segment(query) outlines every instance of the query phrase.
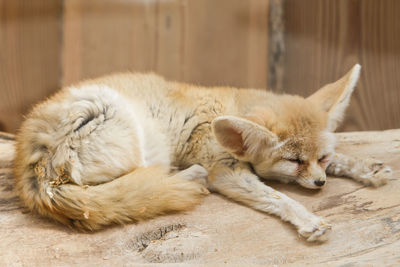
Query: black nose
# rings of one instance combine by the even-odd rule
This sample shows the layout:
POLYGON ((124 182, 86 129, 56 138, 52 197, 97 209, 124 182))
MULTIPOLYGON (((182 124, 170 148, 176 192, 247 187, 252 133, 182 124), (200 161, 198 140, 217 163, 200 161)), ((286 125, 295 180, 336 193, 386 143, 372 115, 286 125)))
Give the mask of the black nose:
POLYGON ((321 180, 316 180, 314 181, 315 185, 319 186, 323 186, 325 183, 325 181, 321 180))

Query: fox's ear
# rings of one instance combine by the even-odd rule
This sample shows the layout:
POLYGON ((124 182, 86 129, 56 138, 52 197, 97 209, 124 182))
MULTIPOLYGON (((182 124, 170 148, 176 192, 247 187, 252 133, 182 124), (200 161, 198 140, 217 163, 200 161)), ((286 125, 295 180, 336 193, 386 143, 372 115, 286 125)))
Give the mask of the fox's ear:
POLYGON ((234 154, 237 156, 242 157, 246 155, 250 155, 255 153, 260 149, 264 147, 272 147, 278 143, 278 139, 276 135, 264 127, 254 122, 243 118, 232 116, 221 116, 214 119, 211 126, 214 134, 219 144, 229 152, 234 154))
POLYGON ((357 63, 347 74, 337 81, 333 83, 325 85, 314 94, 307 98, 317 105, 319 105, 322 109, 328 113, 328 127, 327 127, 329 131, 334 131, 343 118, 345 110, 349 103, 351 95, 358 80, 360 72, 361 66, 357 63))

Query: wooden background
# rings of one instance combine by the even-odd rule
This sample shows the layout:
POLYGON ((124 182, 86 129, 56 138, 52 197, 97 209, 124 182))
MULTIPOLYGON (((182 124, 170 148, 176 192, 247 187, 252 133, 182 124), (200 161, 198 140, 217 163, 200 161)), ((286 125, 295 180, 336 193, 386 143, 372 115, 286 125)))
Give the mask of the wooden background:
POLYGON ((354 96, 345 123, 340 130, 379 130, 400 127, 400 15, 400 1, 392 0, 219 0, 0 0, 0 130, 14 132, 22 120, 22 116, 32 105, 63 86, 83 79, 117 71, 153 71, 172 79, 206 85, 228 85, 240 87, 270 88, 274 91, 308 95, 326 83, 336 80, 356 63, 363 65, 361 80, 354 96))

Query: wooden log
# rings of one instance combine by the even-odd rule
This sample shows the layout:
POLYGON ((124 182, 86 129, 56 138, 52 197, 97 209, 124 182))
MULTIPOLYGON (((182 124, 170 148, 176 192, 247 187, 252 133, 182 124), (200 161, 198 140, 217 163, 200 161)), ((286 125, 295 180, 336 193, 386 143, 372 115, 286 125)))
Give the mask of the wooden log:
POLYGON ((400 263, 400 201, 400 129, 380 132, 355 132, 338 134, 338 151, 357 156, 378 158, 391 165, 394 171, 393 177, 386 186, 378 188, 365 187, 351 180, 340 178, 330 178, 326 187, 319 191, 313 191, 290 185, 268 182, 272 186, 304 204, 310 210, 330 221, 334 227, 328 242, 318 245, 307 243, 297 236, 295 228, 275 217, 258 212, 214 194, 207 197, 202 205, 189 212, 165 216, 141 223, 113 227, 91 234, 77 232, 25 211, 20 205, 14 190, 14 182, 12 176, 12 160, 14 152, 14 137, 0 132, 0 266, 39 265, 125 265, 142 263, 171 262, 224 264, 222 263, 247 265, 252 264, 291 266, 311 264, 317 266, 367 266, 394 266, 400 263))

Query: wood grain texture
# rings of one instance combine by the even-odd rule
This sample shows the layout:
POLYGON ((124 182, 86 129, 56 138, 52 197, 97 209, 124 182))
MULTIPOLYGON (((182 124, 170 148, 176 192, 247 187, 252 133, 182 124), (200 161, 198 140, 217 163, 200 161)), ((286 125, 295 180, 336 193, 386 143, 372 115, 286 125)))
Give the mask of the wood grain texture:
POLYGON ((61 38, 60 25, 61 1, 57 0, 53 1, 41 0, 30 1, 18 0, 0 0, 0 130, 14 132, 18 126, 22 119, 22 115, 30 108, 32 104, 50 94, 59 88, 60 70, 60 54, 61 38))
POLYGON ((315 191, 299 187, 298 185, 266 182, 271 186, 303 204, 311 211, 327 219, 333 226, 329 241, 320 245, 307 243, 298 236, 294 227, 273 216, 256 211, 215 194, 209 195, 202 204, 192 211, 173 215, 169 215, 136 224, 114 227, 91 234, 77 232, 28 212, 21 206, 15 191, 15 185, 12 174, 12 160, 14 152, 14 141, 11 135, 0 134, 0 266, 88 266, 118 266, 163 263, 191 265, 195 264, 212 265, 274 266, 397 266, 400 260, 400 199, 398 193, 400 189, 400 129, 388 131, 376 132, 355 132, 338 134, 338 150, 342 153, 360 157, 371 157, 379 159, 392 166, 394 172, 389 184, 379 188, 366 187, 348 179, 329 177, 328 182, 324 189, 315 191))
POLYGON ((207 85, 229 85, 243 87, 266 88, 267 74, 268 1, 215 0, 189 1, 185 0, 165 1, 131 1, 90 0, 86 1, 73 0, 64 2, 64 13, 63 84, 70 84, 81 79, 97 76, 115 71, 154 71, 169 79, 192 82, 207 85))
POLYGON ((324 1, 314 0, 297 1, 293 0, 287 0, 284 5, 285 29, 285 43, 286 47, 284 72, 284 87, 286 92, 304 95, 309 95, 324 84, 334 81, 342 75, 356 63, 360 63, 363 67, 359 85, 352 99, 342 130, 376 130, 400 127, 400 76, 396 74, 400 69, 400 15, 400 1, 388 0, 377 1, 371 0, 328 0, 324 1))
POLYGON ((265 88, 269 86, 277 92, 283 91, 294 94, 309 95, 324 84, 336 80, 358 61, 363 67, 360 82, 349 108, 346 119, 340 130, 366 130, 400 128, 400 66, 400 1, 394 0, 247 0, 134 0, 62 0, 48 1, 0 0, 0 130, 15 131, 22 119, 22 115, 35 103, 43 99, 63 85, 69 85, 80 80, 118 71, 154 71, 170 79, 211 86, 226 85, 241 87, 265 88), (283 16, 280 23, 279 14, 283 16))
POLYGON ((92 0, 82 1, 78 0, 64 1, 64 14, 63 33, 65 45, 62 50, 63 64, 63 85, 67 85, 84 79, 115 72, 131 70, 140 71, 149 71, 154 69, 156 51, 156 6, 155 1, 126 1, 92 0))
POLYGON ((221 1, 206 0, 208 1, 188 1, 187 13, 186 39, 185 60, 186 70, 184 80, 209 85, 228 85, 240 87, 247 87, 266 88, 267 72, 267 53, 268 47, 267 43, 268 25, 268 1, 219 0, 221 1))
POLYGON ((269 36, 268 41, 269 45, 268 58, 268 89, 277 92, 281 92, 283 89, 284 62, 285 48, 285 42, 284 33, 285 31, 284 24, 285 26, 283 10, 284 12, 284 5, 283 7, 284 0, 270 0, 269 10, 270 8, 269 17, 269 36))

